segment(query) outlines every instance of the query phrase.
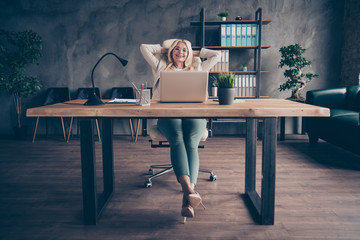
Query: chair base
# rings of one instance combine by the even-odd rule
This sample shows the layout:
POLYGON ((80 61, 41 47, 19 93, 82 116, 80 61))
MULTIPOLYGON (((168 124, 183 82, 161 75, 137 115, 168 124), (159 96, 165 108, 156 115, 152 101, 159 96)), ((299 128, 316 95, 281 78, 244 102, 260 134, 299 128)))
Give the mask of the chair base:
MULTIPOLYGON (((145 183, 145 187, 148 188, 152 187, 152 180, 155 178, 157 178, 163 175, 173 171, 173 168, 171 164, 164 164, 160 165, 151 165, 149 169, 148 174, 153 176, 148 178, 148 179, 145 183), (165 169, 155 174, 154 173, 154 169, 157 169, 155 168, 165 169)), ((218 178, 217 177, 213 172, 212 170, 200 168, 199 171, 200 172, 210 173, 210 181, 214 181, 218 178)))

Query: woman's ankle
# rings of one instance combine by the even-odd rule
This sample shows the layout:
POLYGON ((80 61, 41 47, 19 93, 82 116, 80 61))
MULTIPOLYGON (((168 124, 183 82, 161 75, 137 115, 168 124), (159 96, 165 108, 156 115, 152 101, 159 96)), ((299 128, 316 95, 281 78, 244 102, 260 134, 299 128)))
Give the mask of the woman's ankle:
POLYGON ((179 176, 179 181, 180 183, 184 194, 190 194, 195 193, 194 186, 195 186, 194 184, 190 182, 190 180, 189 176, 185 175, 180 177, 179 176))

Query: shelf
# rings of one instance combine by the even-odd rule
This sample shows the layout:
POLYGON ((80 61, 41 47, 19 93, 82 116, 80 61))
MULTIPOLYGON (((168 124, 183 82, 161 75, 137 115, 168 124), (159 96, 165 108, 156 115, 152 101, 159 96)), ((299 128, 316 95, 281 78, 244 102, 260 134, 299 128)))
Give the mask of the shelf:
MULTIPOLYGON (((253 98, 260 98, 261 73, 267 73, 270 71, 261 71, 261 52, 263 49, 267 49, 271 47, 270 45, 263 45, 261 41, 262 31, 262 26, 271 23, 271 20, 262 20, 262 8, 258 8, 255 12, 255 16, 254 20, 232 20, 222 21, 219 19, 215 21, 213 20, 206 20, 205 8, 202 8, 200 14, 200 21, 191 21, 190 24, 192 26, 201 27, 197 29, 200 31, 198 46, 193 46, 192 48, 197 51, 203 48, 218 50, 240 51, 249 50, 253 50, 254 56, 254 65, 251 69, 255 71, 228 71, 228 72, 240 75, 257 75, 256 82, 256 86, 253 98), (216 26, 219 28, 223 24, 249 24, 253 24, 257 25, 257 36, 255 46, 205 46, 206 32, 207 29, 216 26)), ((219 39, 221 35, 221 31, 219 29, 218 39, 219 39)), ((220 73, 217 71, 209 73, 216 73, 214 74, 220 73)), ((217 44, 221 45, 219 40, 217 44)), ((237 54, 241 54, 238 51, 237 54)))
MULTIPOLYGON (((213 25, 230 24, 258 24, 259 21, 255 20, 229 20, 225 21, 204 21, 205 25, 213 25)), ((199 26, 203 23, 200 21, 191 21, 190 24, 195 26, 199 26)), ((263 20, 262 23, 264 25, 268 24, 272 21, 270 20, 263 20)))
MULTIPOLYGON (((256 49, 259 47, 257 46, 204 46, 204 48, 213 49, 256 49)), ((264 45, 260 47, 263 49, 267 49, 271 47, 270 45, 264 45)), ((192 48, 195 50, 200 49, 202 48, 199 46, 193 46, 192 48)))
MULTIPOLYGON (((238 74, 244 74, 244 75, 248 74, 250 75, 255 74, 258 72, 256 71, 229 71, 227 72, 238 74)), ((271 71, 261 71, 261 73, 268 73, 271 71)), ((221 73, 219 72, 208 72, 211 73, 221 73)))

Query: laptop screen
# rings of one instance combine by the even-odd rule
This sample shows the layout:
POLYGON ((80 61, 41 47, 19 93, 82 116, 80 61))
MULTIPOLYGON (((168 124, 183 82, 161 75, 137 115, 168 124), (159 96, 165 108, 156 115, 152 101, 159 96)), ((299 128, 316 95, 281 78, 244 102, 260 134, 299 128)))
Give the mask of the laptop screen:
POLYGON ((207 100, 208 94, 207 92, 208 88, 208 71, 160 71, 160 102, 203 102, 207 100))

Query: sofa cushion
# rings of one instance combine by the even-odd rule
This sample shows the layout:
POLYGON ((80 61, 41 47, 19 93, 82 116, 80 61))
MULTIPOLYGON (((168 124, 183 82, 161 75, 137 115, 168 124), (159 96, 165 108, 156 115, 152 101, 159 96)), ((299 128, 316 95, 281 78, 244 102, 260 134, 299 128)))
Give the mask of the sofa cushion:
POLYGON ((359 112, 354 111, 350 110, 342 109, 330 109, 330 117, 346 116, 353 115, 354 115, 359 117, 359 112))
POLYGON ((334 120, 338 122, 338 124, 349 124, 355 126, 359 126, 359 112, 349 110, 341 109, 330 109, 330 119, 334 120))
POLYGON ((358 114, 354 115, 339 115, 331 118, 339 124, 351 125, 354 126, 358 127, 360 125, 359 122, 359 115, 358 114))

